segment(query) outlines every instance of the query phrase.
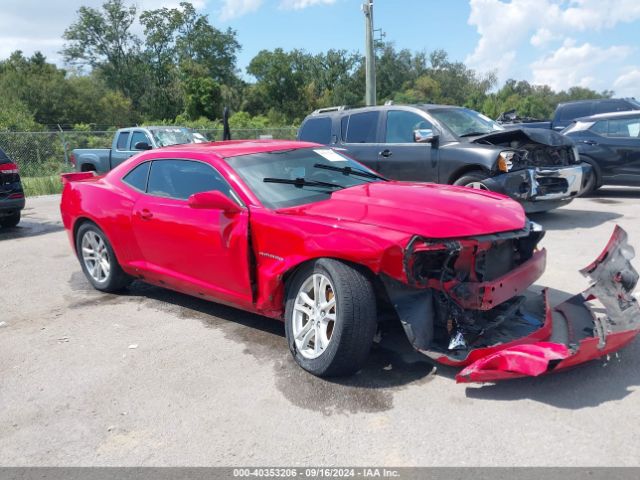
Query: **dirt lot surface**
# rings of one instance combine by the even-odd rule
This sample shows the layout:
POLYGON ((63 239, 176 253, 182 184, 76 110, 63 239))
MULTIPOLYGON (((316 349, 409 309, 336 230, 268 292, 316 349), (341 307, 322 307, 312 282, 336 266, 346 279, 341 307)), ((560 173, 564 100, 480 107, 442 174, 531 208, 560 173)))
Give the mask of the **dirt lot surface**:
MULTIPOLYGON (((635 342, 607 363, 598 361, 566 373, 483 386, 457 385, 453 378, 457 370, 430 364, 424 357, 413 352, 399 331, 391 334, 373 351, 366 369, 351 378, 328 382, 307 374, 295 365, 287 349, 282 323, 136 282, 125 295, 106 295, 93 290, 83 276, 60 222, 57 196, 29 198, 21 227, 0 232, 0 465, 123 465, 127 466, 284 465, 423 466, 640 465, 640 342, 635 342)), ((554 303, 586 288, 586 282, 577 271, 600 254, 616 222, 628 230, 632 245, 640 252, 640 190, 606 189, 596 197, 575 200, 570 206, 532 218, 547 227, 548 270, 538 284, 550 286, 554 303)))

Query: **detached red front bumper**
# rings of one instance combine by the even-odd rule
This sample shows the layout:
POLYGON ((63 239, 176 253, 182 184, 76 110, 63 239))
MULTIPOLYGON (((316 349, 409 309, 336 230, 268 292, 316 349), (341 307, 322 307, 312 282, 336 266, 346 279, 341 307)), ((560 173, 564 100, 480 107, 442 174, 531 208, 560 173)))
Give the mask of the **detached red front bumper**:
POLYGON ((597 260, 580 272, 593 282, 587 290, 552 308, 545 302, 545 325, 535 334, 507 344, 471 352, 468 358, 474 360, 456 376, 457 382, 489 382, 527 376, 535 376, 566 369, 609 354, 625 346, 640 333, 640 307, 632 293, 638 281, 638 274, 629 261, 634 257, 634 250, 628 245, 626 232, 617 226, 607 246, 597 260))

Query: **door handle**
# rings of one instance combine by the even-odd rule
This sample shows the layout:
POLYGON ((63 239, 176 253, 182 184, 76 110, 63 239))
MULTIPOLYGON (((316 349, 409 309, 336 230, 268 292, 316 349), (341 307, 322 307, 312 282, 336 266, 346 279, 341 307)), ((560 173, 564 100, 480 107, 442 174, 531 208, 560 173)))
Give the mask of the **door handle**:
POLYGON ((384 151, 379 152, 380 155, 386 158, 391 157, 392 155, 392 151, 388 149, 382 150, 384 151))
POLYGON ((145 209, 141 210, 143 211, 138 211, 137 214, 140 219, 144 220, 148 220, 152 218, 154 216, 153 215, 149 210, 145 209))
POLYGON ((595 141, 591 140, 585 140, 581 143, 583 143, 587 145, 594 146, 592 145, 597 145, 599 144, 595 141))

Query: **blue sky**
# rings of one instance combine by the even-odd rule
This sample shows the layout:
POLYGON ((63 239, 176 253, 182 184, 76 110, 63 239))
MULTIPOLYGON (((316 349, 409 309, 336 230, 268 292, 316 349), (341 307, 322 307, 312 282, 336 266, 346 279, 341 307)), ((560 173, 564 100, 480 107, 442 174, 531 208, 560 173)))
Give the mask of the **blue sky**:
MULTIPOLYGON (((375 25, 386 33, 385 40, 394 42, 397 47, 429 51, 439 48, 445 49, 453 60, 462 60, 480 72, 496 71, 501 81, 511 78, 524 79, 537 84, 548 84, 557 90, 579 85, 601 90, 612 89, 619 96, 640 96, 640 35, 640 0, 374 0, 375 25)), ((262 49, 299 48, 315 53, 331 48, 364 51, 364 19, 360 10, 361 0, 192 0, 200 12, 208 14, 212 23, 219 28, 231 27, 236 30, 243 49, 239 56, 239 68, 244 69, 254 55, 262 49)), ((80 5, 98 7, 103 0, 1 0, 3 13, 0 17, 0 59, 19 48, 28 54, 41 49, 51 60, 62 63, 58 53, 62 45, 61 35, 80 5)), ((141 9, 177 6, 180 0, 134 0, 141 9)))

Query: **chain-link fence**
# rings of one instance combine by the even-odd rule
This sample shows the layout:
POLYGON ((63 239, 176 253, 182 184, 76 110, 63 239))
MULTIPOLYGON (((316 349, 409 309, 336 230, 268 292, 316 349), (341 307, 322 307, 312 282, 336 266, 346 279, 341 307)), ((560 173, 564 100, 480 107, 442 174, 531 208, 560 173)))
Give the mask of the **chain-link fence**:
MULTIPOLYGON (((115 129, 104 131, 70 131, 48 132, 0 132, 0 147, 19 166, 22 177, 42 177, 54 175, 73 169, 68 159, 72 150, 82 148, 111 148, 115 129)), ((233 139, 255 139, 264 138, 287 139, 296 139, 297 128, 264 128, 262 129, 235 129, 231 131, 233 139)), ((194 129, 210 140, 222 140, 222 129, 194 129)))

